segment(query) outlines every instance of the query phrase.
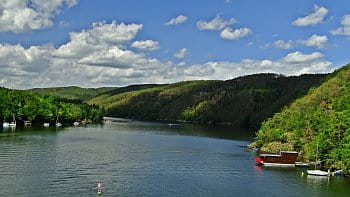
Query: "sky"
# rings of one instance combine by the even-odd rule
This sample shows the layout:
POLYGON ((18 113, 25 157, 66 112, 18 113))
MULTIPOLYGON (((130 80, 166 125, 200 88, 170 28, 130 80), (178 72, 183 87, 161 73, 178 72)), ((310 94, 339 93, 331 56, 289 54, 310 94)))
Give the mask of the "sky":
POLYGON ((313 73, 328 73, 350 62, 350 1, 338 0, 243 0, 89 0, 0 0, 0 86, 23 89, 38 87, 80 86, 85 87, 120 86, 149 83, 170 83, 188 80, 226 80, 240 76, 258 73, 275 73, 289 76, 313 73))

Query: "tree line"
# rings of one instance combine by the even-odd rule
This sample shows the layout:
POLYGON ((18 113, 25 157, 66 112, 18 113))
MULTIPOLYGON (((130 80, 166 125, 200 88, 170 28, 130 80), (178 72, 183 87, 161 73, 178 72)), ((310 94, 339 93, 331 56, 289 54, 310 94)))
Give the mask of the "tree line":
POLYGON ((97 122, 101 120, 104 114, 104 109, 98 106, 85 104, 78 100, 72 100, 49 95, 40 95, 29 91, 19 90, 12 90, 5 88, 0 88, 0 120, 4 122, 12 121, 14 115, 17 121, 31 121, 35 124, 36 123, 51 122, 55 122, 58 116, 61 122, 68 123, 81 120, 86 119, 97 122))

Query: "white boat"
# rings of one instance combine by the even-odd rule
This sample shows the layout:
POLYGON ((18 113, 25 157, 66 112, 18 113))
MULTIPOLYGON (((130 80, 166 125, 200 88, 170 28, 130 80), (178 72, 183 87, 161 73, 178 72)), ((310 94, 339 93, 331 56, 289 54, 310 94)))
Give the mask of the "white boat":
POLYGON ((79 126, 80 123, 78 122, 74 122, 73 125, 75 126, 79 126))
POLYGON ((319 170, 307 170, 307 174, 309 175, 318 176, 330 176, 330 170, 328 170, 328 172, 323 171, 319 170))
POLYGON ((44 123, 43 126, 45 127, 49 127, 50 125, 50 123, 44 123))
POLYGON ((318 176, 330 176, 331 172, 330 174, 330 170, 329 168, 328 172, 323 171, 315 169, 317 168, 318 159, 317 161, 318 146, 318 145, 317 143, 316 155, 314 156, 316 157, 315 168, 314 170, 307 170, 307 174, 309 175, 318 176))
POLYGON ((8 127, 16 127, 16 120, 14 114, 13 116, 13 121, 10 123, 8 123, 8 127))
POLYGON ((55 123, 56 127, 61 127, 63 125, 59 122, 58 115, 56 119, 56 125, 55 123))
POLYGON ((9 123, 7 122, 5 122, 1 125, 5 128, 8 128, 9 127, 9 123))
POLYGON ((16 127, 16 122, 12 122, 8 124, 8 127, 16 127))
POLYGON ((28 127, 32 125, 32 122, 30 121, 24 121, 24 126, 27 126, 28 127))

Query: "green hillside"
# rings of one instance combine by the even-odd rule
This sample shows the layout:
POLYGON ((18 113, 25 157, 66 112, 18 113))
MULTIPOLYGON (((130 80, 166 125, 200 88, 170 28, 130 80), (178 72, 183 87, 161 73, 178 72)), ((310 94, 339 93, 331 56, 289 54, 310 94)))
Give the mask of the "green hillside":
POLYGON ((257 139, 254 145, 260 147, 263 151, 274 152, 280 150, 292 150, 299 151, 303 159, 307 161, 314 161, 316 152, 318 145, 318 156, 326 167, 334 167, 340 169, 347 169, 348 173, 350 170, 350 65, 348 65, 333 73, 330 79, 317 88, 310 90, 307 95, 297 100, 288 107, 287 107, 280 113, 275 114, 272 118, 263 123, 260 130, 257 133, 257 139))
POLYGON ((45 88, 38 88, 28 90, 30 91, 41 94, 45 94, 55 96, 62 98, 64 98, 84 101, 92 98, 102 93, 116 89, 118 89, 116 87, 112 87, 92 88, 83 88, 75 86, 68 86, 70 87, 65 87, 45 88))
POLYGON ((107 111, 107 115, 116 117, 131 118, 146 120, 183 121, 205 124, 221 125, 237 127, 252 127, 257 128, 263 120, 273 115, 273 113, 280 111, 282 107, 299 97, 306 94, 309 88, 320 85, 326 77, 326 75, 304 75, 297 77, 286 77, 274 74, 258 74, 238 78, 226 81, 193 81, 183 82, 167 85, 152 85, 132 86, 111 91, 96 97, 88 101, 88 103, 103 106, 107 111))
POLYGON ((31 121, 35 124, 41 124, 44 122, 55 122, 57 116, 59 116, 62 123, 71 123, 75 121, 81 120, 86 118, 92 121, 100 121, 104 114, 104 110, 96 106, 90 106, 81 102, 81 101, 62 98, 49 95, 42 95, 28 91, 18 90, 12 90, 4 88, 0 88, 0 121, 7 122, 11 122, 14 114, 19 125, 20 123, 21 125, 23 120, 27 120, 31 121))

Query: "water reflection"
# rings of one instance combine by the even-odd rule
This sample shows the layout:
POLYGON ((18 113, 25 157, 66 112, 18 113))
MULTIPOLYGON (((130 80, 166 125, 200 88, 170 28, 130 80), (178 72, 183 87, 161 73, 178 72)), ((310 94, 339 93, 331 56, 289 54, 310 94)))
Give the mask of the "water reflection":
POLYGON ((93 196, 97 193, 93 190, 97 180, 101 179, 104 184, 106 196, 251 196, 318 196, 344 196, 348 195, 349 180, 332 177, 327 181, 301 176, 301 172, 306 169, 268 168, 255 165, 254 153, 246 150, 245 145, 249 144, 253 134, 238 130, 212 127, 205 127, 185 124, 175 125, 170 125, 162 123, 150 123, 127 120, 123 120, 100 125, 88 125, 79 127, 47 128, 38 127, 26 128, 18 128, 14 131, 0 131, 0 196, 77 196, 93 196))
POLYGON ((242 128, 228 128, 216 126, 214 127, 199 125, 182 123, 178 124, 172 123, 166 123, 142 122, 128 119, 112 118, 107 121, 103 126, 108 128, 117 126, 122 127, 130 131, 141 132, 145 131, 157 134, 180 135, 189 135, 196 136, 209 137, 223 139, 230 139, 246 141, 252 141, 254 137, 255 133, 246 129, 242 128))

